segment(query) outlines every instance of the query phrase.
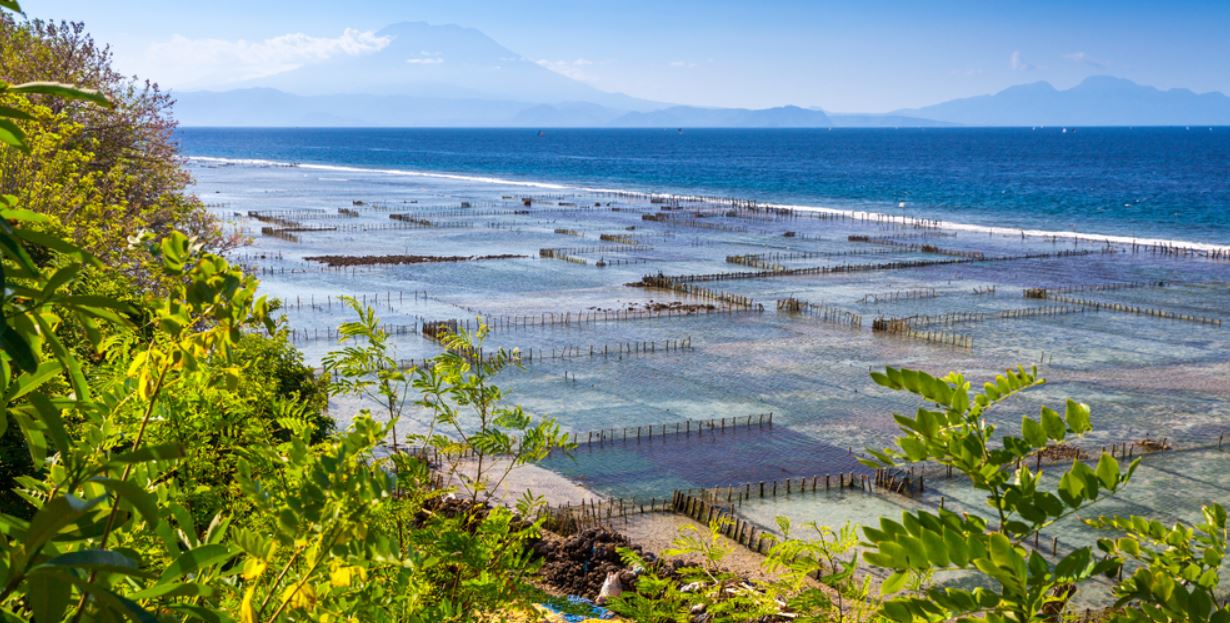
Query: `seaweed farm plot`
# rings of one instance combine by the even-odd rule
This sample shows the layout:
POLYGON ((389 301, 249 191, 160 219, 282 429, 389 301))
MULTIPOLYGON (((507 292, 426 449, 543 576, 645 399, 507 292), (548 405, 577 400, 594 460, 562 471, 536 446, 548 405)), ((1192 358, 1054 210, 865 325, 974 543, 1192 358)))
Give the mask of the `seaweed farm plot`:
POLYGON ((729 426, 726 430, 675 434, 675 425, 665 426, 666 434, 599 445, 587 444, 573 452, 572 456, 556 455, 545 464, 587 486, 622 497, 648 498, 675 490, 773 481, 789 474, 845 473, 863 469, 846 449, 834 447, 810 436, 772 425, 729 426), (772 458, 765 460, 764 454, 771 454, 772 458))
MULTIPOLYGON (((959 480, 940 479, 916 499, 861 487, 867 474, 854 462, 862 448, 890 444, 897 429, 890 413, 914 410, 919 404, 874 385, 867 372, 889 365, 937 373, 958 369, 979 382, 1010 366, 1036 364, 1049 383, 1014 400, 993 415, 1003 431, 1013 431, 1024 414, 1072 397, 1092 405, 1095 431, 1079 443, 1087 451, 1150 440, 1181 450, 1150 456, 1123 504, 1186 518, 1222 493, 1215 475, 1225 457, 1215 451, 1230 430, 1230 261, 1223 251, 945 230, 921 219, 783 208, 726 198, 682 197, 387 172, 246 164, 195 166, 197 188, 226 227, 249 238, 231 257, 262 279, 263 292, 281 300, 291 339, 313 366, 338 345, 336 327, 354 316, 341 297, 350 296, 379 314, 404 365, 419 364, 442 350, 435 331, 486 324, 491 330, 485 349, 518 348, 523 365, 497 379, 507 397, 533 413, 551 415, 582 444, 571 456, 553 455, 544 465, 603 497, 642 501, 661 512, 679 491, 778 483, 788 494, 742 499, 739 518, 768 530, 775 515, 831 524, 867 521, 921 504, 974 504, 974 496, 959 480), (859 486, 820 487, 818 477, 853 473, 859 486), (771 424, 746 419, 772 412, 771 424)), ((421 430, 423 413, 398 423, 401 434, 421 430)), ((337 416, 362 402, 337 399, 337 416)))

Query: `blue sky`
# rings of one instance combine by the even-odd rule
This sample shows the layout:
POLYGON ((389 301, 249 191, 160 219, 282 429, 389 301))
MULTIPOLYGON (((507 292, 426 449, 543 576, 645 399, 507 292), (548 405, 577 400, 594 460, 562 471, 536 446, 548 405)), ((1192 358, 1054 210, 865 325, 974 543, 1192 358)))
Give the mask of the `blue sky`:
POLYGON ((301 0, 293 3, 258 0, 22 0, 31 17, 83 20, 98 39, 112 44, 119 67, 175 88, 215 87, 237 69, 257 76, 315 62, 334 54, 363 54, 366 34, 398 21, 450 23, 476 28, 522 56, 600 88, 654 100, 700 105, 763 107, 786 104, 822 107, 831 111, 880 112, 995 91, 1014 84, 1046 80, 1063 89, 1090 75, 1112 74, 1159 87, 1230 92, 1230 37, 1224 36, 1230 20, 1230 2, 1165 1, 1005 2, 772 1, 508 0, 301 0))

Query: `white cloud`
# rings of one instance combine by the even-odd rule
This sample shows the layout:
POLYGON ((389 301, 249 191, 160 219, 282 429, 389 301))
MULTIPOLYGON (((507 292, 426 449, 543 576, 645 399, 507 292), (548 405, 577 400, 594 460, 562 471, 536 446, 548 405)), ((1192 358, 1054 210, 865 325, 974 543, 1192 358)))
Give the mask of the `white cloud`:
POLYGON ((393 40, 389 36, 377 36, 374 32, 347 28, 338 37, 318 37, 300 33, 285 34, 257 41, 218 39, 214 38, 192 39, 177 34, 167 40, 151 44, 146 51, 146 63, 158 69, 150 74, 176 84, 201 84, 233 82, 270 76, 342 56, 357 56, 380 51, 393 40))
POLYGON ((1035 65, 1027 63, 1022 60, 1022 56, 1020 50, 1015 50, 1010 54, 1009 61, 1011 69, 1015 71, 1031 71, 1037 68, 1035 65))
POLYGON ((1075 63, 1082 64, 1098 69, 1104 69, 1107 67, 1107 63, 1089 56, 1086 52, 1082 51, 1064 54, 1064 58, 1075 63))
POLYGON ((413 57, 406 59, 406 63, 410 64, 427 65, 432 65, 445 63, 441 52, 437 52, 421 51, 417 57, 413 57))
POLYGON ((674 60, 669 63, 669 67, 676 68, 685 69, 697 67, 697 63, 689 61, 683 60, 674 60))
POLYGON ((539 65, 549 70, 554 72, 576 80, 585 81, 590 79, 584 68, 595 64, 592 60, 581 58, 570 60, 558 60, 540 59, 534 62, 539 65))

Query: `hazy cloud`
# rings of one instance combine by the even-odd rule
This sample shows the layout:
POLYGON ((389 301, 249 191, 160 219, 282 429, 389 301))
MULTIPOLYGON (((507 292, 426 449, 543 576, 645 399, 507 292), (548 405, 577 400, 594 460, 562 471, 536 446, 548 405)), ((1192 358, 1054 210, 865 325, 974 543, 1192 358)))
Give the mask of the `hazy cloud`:
POLYGON ((387 46, 393 38, 386 36, 378 36, 373 32, 347 28, 338 37, 318 37, 300 33, 290 33, 258 41, 218 39, 214 38, 192 39, 177 34, 167 40, 151 44, 146 52, 147 62, 162 68, 158 75, 177 76, 176 83, 233 82, 270 76, 342 56, 356 56, 376 52, 387 46))
POLYGON ((570 60, 558 60, 540 59, 534 62, 539 65, 549 70, 573 79, 584 81, 590 79, 590 76, 586 73, 585 68, 594 64, 592 60, 581 58, 570 60))
POLYGON ((427 65, 432 65, 445 63, 441 52, 437 52, 421 51, 418 56, 406 59, 406 63, 410 64, 427 65))
POLYGON ((1031 71, 1037 68, 1036 65, 1024 62, 1020 50, 1015 50, 1010 55, 1009 62, 1011 69, 1015 71, 1031 71))
POLYGON ((669 66, 673 68, 680 68, 684 69, 698 67, 697 63, 689 61, 683 60, 674 60, 669 63, 669 66))
POLYGON ((1084 50, 1063 55, 1064 58, 1075 63, 1082 64, 1098 69, 1106 69, 1107 63, 1089 56, 1084 50))

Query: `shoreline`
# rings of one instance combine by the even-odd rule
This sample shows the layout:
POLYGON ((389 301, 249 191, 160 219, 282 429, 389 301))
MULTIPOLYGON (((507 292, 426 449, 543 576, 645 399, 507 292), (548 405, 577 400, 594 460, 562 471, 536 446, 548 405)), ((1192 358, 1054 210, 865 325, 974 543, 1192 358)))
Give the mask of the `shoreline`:
MULTIPOLYGON (((780 209, 845 217, 851 219, 1006 237, 1050 238, 1097 243, 1194 251, 1213 254, 1230 255, 1230 244, 1220 244, 1177 239, 1155 238, 1142 238, 1113 234, 984 225, 863 210, 835 208, 811 205, 770 202, 754 202, 757 207, 767 209, 780 209)), ((515 180, 498 177, 426 171, 279 161, 255 158, 229 158, 209 156, 184 156, 188 161, 271 167, 294 168, 317 171, 342 172, 414 177, 553 190, 572 190, 595 193, 611 193, 632 196, 666 196, 679 199, 715 202, 730 201, 729 197, 664 193, 534 181, 515 180)))

